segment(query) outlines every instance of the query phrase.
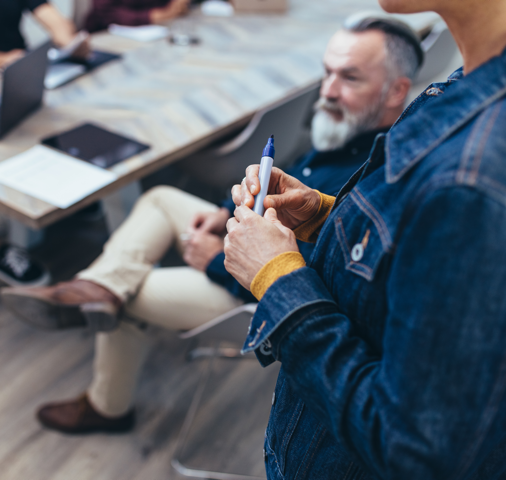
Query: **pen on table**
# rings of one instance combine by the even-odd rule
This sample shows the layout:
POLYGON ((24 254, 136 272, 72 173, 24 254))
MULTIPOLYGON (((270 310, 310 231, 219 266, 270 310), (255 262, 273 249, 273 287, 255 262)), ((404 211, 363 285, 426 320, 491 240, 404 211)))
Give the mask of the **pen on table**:
POLYGON ((260 166, 259 176, 260 186, 260 191, 255 198, 255 202, 253 210, 256 213, 263 216, 264 212, 264 207, 263 203, 265 198, 267 195, 275 151, 274 146, 274 135, 271 135, 263 151, 260 166))

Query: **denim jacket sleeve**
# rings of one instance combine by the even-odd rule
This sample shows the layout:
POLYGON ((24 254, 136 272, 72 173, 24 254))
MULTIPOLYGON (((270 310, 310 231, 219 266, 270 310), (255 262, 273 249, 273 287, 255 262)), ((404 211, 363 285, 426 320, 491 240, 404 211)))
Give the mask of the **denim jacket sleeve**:
POLYGON ((375 349, 361 334, 356 322, 343 314, 322 279, 310 268, 303 268, 277 280, 268 290, 259 305, 244 350, 254 350, 264 366, 275 359, 281 361, 288 380, 305 404, 324 422, 337 438, 363 459, 370 469, 381 478, 418 480, 467 478, 469 467, 504 436, 497 426, 506 414, 506 247, 499 239, 506 238, 506 207, 500 200, 494 199, 471 187, 454 186, 436 189, 415 204, 397 242, 397 250, 390 263, 386 290, 388 309, 382 352, 375 349))

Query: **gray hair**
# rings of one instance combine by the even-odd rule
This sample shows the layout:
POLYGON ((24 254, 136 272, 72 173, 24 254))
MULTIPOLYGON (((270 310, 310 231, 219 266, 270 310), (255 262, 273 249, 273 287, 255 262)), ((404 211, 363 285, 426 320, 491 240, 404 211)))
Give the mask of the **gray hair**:
POLYGON ((418 72, 419 68, 417 56, 414 47, 402 38, 396 35, 388 33, 385 33, 386 40, 385 40, 387 52, 387 70, 391 78, 406 77, 413 80, 418 72))
POLYGON ((374 30, 378 30, 383 32, 385 36, 385 45, 387 53, 386 64, 386 69, 391 80, 400 77, 406 77, 413 81, 423 62, 424 54, 421 48, 419 39, 415 32, 405 23, 394 18, 370 17, 361 18, 356 16, 352 16, 345 22, 344 29, 349 32, 358 33, 374 30))

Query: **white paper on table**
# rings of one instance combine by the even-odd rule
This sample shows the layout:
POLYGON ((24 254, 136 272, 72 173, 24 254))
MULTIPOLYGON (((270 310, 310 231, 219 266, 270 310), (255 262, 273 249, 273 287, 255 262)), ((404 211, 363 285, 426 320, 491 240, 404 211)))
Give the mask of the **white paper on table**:
POLYGON ((234 9, 232 5, 222 0, 205 0, 201 5, 201 11, 204 15, 208 16, 231 17, 234 13, 234 9))
POLYGON ((38 145, 22 153, 4 161, 0 162, 0 183, 31 196, 49 203, 63 209, 68 207, 114 181, 117 177, 111 172, 43 146, 38 145))
POLYGON ((169 35, 169 29, 166 27, 158 25, 151 25, 131 27, 114 24, 111 24, 108 28, 109 33, 115 35, 143 42, 148 42, 168 37, 169 35))

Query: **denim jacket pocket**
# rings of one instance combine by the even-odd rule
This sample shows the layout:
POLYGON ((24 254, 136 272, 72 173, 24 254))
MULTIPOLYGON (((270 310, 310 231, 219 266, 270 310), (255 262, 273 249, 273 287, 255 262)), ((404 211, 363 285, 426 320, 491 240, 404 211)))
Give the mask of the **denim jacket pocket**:
POLYGON ((391 237, 386 225, 381 216, 374 208, 360 193, 355 190, 351 193, 346 207, 335 220, 335 229, 344 259, 345 269, 362 277, 368 281, 372 281, 383 256, 392 249, 391 237))

